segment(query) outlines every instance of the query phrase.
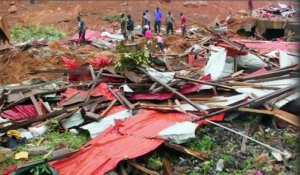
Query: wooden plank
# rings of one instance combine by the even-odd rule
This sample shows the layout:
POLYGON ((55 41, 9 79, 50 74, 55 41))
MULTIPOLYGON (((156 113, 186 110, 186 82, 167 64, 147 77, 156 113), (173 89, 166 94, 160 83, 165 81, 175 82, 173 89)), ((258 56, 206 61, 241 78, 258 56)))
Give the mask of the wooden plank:
POLYGON ((85 115, 90 118, 97 120, 101 119, 103 117, 101 115, 90 112, 86 112, 85 115))
POLYGON ((95 81, 96 77, 94 70, 92 66, 93 65, 89 65, 90 74, 91 74, 93 81, 95 81))
POLYGON ((176 78, 184 80, 193 82, 197 83, 202 84, 213 86, 214 86, 226 89, 234 90, 234 88, 232 88, 232 87, 220 84, 206 81, 198 80, 190 78, 177 75, 175 75, 175 79, 176 78))
POLYGON ((139 170, 140 170, 145 173, 149 175, 159 175, 159 173, 148 169, 134 161, 130 160, 126 161, 128 164, 139 170))
POLYGON ((172 175, 172 170, 170 166, 168 161, 166 161, 168 160, 164 158, 162 159, 164 174, 167 175, 172 175))
POLYGON ((118 99, 114 99, 109 105, 100 115, 102 117, 104 117, 115 104, 116 104, 117 100, 118 99))
POLYGON ((236 110, 239 108, 243 107, 247 105, 255 104, 255 105, 264 103, 265 102, 280 95, 292 90, 296 89, 297 85, 293 85, 276 91, 272 93, 268 94, 264 96, 249 100, 250 101, 243 102, 233 106, 228 107, 228 108, 213 112, 208 114, 203 117, 200 117, 192 120, 193 122, 197 122, 197 121, 205 119, 209 117, 234 110, 236 110))
POLYGON ((173 149, 180 152, 194 157, 198 159, 203 160, 208 158, 208 155, 205 153, 204 153, 197 151, 192 150, 183 146, 174 144, 169 142, 164 142, 164 146, 168 147, 169 148, 173 149))
POLYGON ((39 105, 38 104, 37 100, 36 99, 33 95, 28 96, 30 97, 32 104, 33 102, 34 107, 36 110, 39 116, 43 115, 43 113, 39 105))
POLYGON ((181 112, 186 113, 186 112, 182 106, 181 105, 179 101, 177 100, 179 99, 175 99, 175 103, 181 110, 181 112))
MULTIPOLYGON (((241 145, 241 152, 245 153, 246 149, 246 145, 247 139, 246 137, 243 137, 241 145)), ((243 134, 248 135, 249 133, 250 127, 250 123, 246 123, 245 128, 245 133, 243 134)))
POLYGON ((120 92, 116 92, 116 95, 120 97, 118 98, 122 98, 121 99, 126 105, 129 109, 133 109, 134 107, 134 105, 130 103, 124 95, 120 92))
POLYGON ((100 71, 98 72, 96 77, 94 81, 93 82, 91 89, 89 89, 88 94, 85 100, 83 101, 85 102, 89 101, 91 95, 93 91, 97 84, 98 79, 99 79, 101 74, 103 70, 104 69, 100 69, 100 71))

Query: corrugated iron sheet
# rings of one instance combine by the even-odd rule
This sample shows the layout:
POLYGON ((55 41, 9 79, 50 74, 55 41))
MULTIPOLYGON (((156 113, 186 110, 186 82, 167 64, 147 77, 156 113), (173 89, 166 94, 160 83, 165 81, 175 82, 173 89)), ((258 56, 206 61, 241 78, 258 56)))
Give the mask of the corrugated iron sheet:
POLYGON ((155 149, 162 144, 164 140, 158 139, 153 139, 141 138, 128 135, 121 135, 118 131, 116 127, 110 127, 104 132, 86 144, 79 152, 72 156, 52 163, 52 164, 59 172, 59 174, 68 175, 101 175, 113 169, 117 165, 119 161, 126 159, 132 159, 145 154, 155 149))
MULTIPOLYGON (((165 113, 149 110, 143 110, 136 115, 126 119, 125 121, 121 121, 114 127, 110 127, 90 141, 76 153, 73 156, 51 163, 59 172, 60 174, 67 175, 101 175, 113 169, 121 160, 132 159, 145 154, 155 149, 165 141, 154 137, 158 137, 158 133, 168 127, 175 124, 177 122, 187 121, 193 118, 189 115, 180 113, 165 113)), ((210 120, 222 120, 225 114, 219 114, 221 115, 211 117, 210 120)), ((204 124, 200 120, 197 124, 204 124)))
MULTIPOLYGON (((34 105, 18 105, 11 108, 0 113, 0 116, 7 119, 15 121, 18 120, 20 120, 36 116, 38 115, 36 109, 35 110, 34 105)), ((39 102, 40 108, 41 106, 39 102)))

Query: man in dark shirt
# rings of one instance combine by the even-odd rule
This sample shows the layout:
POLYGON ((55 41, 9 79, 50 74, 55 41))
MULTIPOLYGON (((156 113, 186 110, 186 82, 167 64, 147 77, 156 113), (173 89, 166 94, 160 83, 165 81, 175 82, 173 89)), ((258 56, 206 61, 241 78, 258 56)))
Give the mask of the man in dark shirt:
POLYGON ((128 37, 131 38, 132 41, 134 41, 134 23, 132 19, 131 20, 131 15, 129 15, 128 14, 127 19, 128 17, 127 24, 128 37))
POLYGON ((85 32, 86 30, 85 23, 82 18, 83 17, 78 16, 77 18, 78 22, 78 30, 77 30, 79 33, 79 42, 80 44, 85 43, 85 32))
POLYGON ((167 28, 166 31, 167 29, 167 34, 171 33, 170 32, 170 30, 172 35, 174 31, 173 30, 173 24, 175 23, 172 14, 171 16, 171 12, 169 10, 166 20, 166 24, 167 28))
POLYGON ((154 27, 155 31, 157 34, 160 33, 160 29, 161 23, 162 14, 159 8, 157 7, 154 13, 154 27))
POLYGON ((123 35, 125 40, 127 40, 126 29, 126 20, 124 14, 123 13, 119 16, 121 17, 120 22, 121 28, 121 32, 123 35))

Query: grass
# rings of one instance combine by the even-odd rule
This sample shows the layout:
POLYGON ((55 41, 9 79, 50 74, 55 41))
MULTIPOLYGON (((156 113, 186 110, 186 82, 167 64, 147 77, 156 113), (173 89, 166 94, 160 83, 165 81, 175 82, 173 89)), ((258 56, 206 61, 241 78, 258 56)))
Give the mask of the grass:
MULTIPOLYGON (((80 134, 76 135, 76 134, 70 132, 60 133, 56 131, 55 131, 50 128, 48 132, 42 136, 33 138, 29 140, 29 143, 35 145, 37 144, 39 140, 44 139, 45 139, 44 143, 40 144, 42 145, 46 145, 50 147, 49 151, 54 150, 58 145, 62 143, 67 147, 72 150, 80 148, 83 145, 89 140, 89 136, 85 134, 80 134)), ((14 157, 15 154, 21 151, 27 151, 28 147, 28 145, 21 145, 14 151, 11 157, 7 157, 4 161, 0 163, 0 174, 7 168, 12 165, 19 164, 23 164, 29 162, 26 160, 15 160, 14 157)), ((34 156, 29 156, 29 160, 31 161, 44 159, 45 157, 44 156, 48 153, 40 155, 34 156)))
POLYGON ((202 138, 195 140, 193 140, 187 143, 187 146, 193 150, 202 152, 206 153, 210 153, 210 152, 212 149, 214 145, 214 143, 212 139, 208 136, 203 136, 202 138))
POLYGON ((30 40, 37 40, 42 38, 46 40, 51 41, 59 40, 65 38, 66 38, 66 34, 62 32, 61 32, 56 29, 52 27, 45 26, 39 25, 30 25, 26 27, 24 27, 18 24, 15 25, 14 24, 10 30, 10 37, 13 41, 20 42, 24 42, 30 40))
POLYGON ((149 158, 147 163, 147 167, 150 169, 155 170, 157 171, 162 169, 163 165, 161 158, 158 154, 152 154, 149 158))

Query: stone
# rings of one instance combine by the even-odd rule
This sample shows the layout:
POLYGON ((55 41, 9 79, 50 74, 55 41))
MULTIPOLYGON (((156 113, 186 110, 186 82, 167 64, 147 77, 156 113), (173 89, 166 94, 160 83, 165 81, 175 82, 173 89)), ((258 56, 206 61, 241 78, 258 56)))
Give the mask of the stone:
POLYGON ((72 152, 67 148, 60 148, 62 149, 58 149, 52 152, 51 155, 54 157, 66 154, 72 152))
POLYGON ((38 147, 33 147, 28 149, 27 152, 28 150, 29 155, 39 155, 47 153, 49 149, 49 146, 36 146, 38 147))
POLYGON ((17 12, 17 6, 13 5, 11 5, 8 10, 8 12, 12 14, 17 12))
MULTIPOLYGON (((271 153, 274 158, 278 161, 282 161, 283 159, 282 155, 280 153, 273 151, 271 152, 273 153, 271 153)), ((291 158, 292 154, 286 150, 282 151, 284 152, 287 160, 290 158, 291 158)))
POLYGON ((219 159, 216 165, 216 171, 220 172, 223 171, 224 165, 224 160, 223 159, 219 159))

